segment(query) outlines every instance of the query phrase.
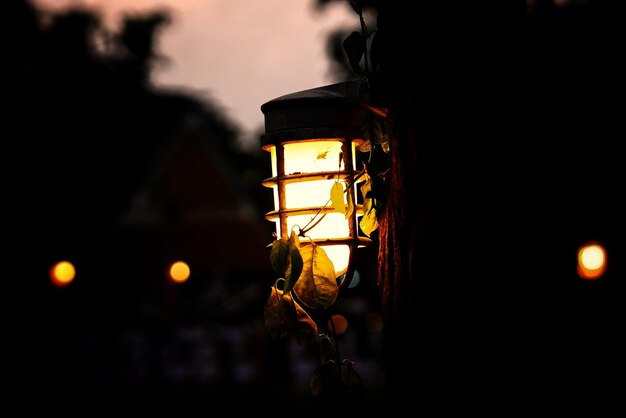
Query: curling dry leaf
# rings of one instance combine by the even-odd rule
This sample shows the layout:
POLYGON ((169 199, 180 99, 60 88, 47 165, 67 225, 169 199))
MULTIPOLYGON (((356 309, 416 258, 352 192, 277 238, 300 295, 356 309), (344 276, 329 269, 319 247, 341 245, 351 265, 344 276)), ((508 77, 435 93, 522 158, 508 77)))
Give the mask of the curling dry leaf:
POLYGON ((338 366, 333 360, 319 366, 314 372, 309 382, 311 391, 314 398, 324 403, 330 403, 336 400, 339 394, 341 379, 338 366))
POLYGON ((294 286, 293 290, 296 294, 299 300, 305 305, 314 309, 323 309, 329 307, 335 302, 338 292, 335 269, 323 248, 313 243, 312 243, 301 248, 301 253, 303 260, 303 265, 302 274, 294 286))
POLYGON ((364 153, 366 152, 370 152, 371 150, 371 143, 369 139, 365 139, 358 147, 359 151, 364 153))
POLYGON ((277 288, 277 284, 281 280, 280 278, 272 288, 271 293, 264 307, 264 316, 266 328, 273 339, 282 339, 288 337, 294 337, 300 345, 303 342, 309 342, 315 339, 317 335, 317 327, 315 323, 308 314, 289 294, 285 294, 277 288))
POLYGON ((345 367, 342 371, 341 380, 349 400, 352 403, 362 401, 365 395, 365 391, 362 379, 355 369, 355 362, 345 359, 342 362, 345 367))

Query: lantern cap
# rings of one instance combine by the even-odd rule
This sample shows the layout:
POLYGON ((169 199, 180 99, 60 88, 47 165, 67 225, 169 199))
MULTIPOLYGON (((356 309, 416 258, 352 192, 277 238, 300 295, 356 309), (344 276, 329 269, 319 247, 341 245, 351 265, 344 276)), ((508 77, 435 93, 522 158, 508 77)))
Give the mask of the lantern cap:
POLYGON ((265 133, 261 139, 263 147, 289 140, 298 140, 347 137, 359 139, 366 109, 362 104, 366 93, 367 83, 365 78, 361 78, 284 95, 267 102, 260 107, 265 116, 265 133))

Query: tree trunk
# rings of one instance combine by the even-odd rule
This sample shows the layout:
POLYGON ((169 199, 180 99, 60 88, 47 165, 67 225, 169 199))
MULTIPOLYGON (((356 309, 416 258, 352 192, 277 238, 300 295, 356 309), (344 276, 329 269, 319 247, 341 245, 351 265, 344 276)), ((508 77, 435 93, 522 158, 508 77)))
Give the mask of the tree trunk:
POLYGON ((588 240, 600 240, 615 254, 623 254, 624 208, 618 197, 623 195, 623 160, 615 140, 624 129, 613 97, 622 96, 624 65, 619 59, 622 8, 598 0, 584 9, 575 3, 570 10, 558 7, 524 22, 523 8, 516 21, 500 17, 489 21, 493 13, 481 14, 474 2, 466 2, 468 10, 445 10, 449 2, 434 2, 409 15, 401 5, 390 5, 379 10, 386 47, 381 64, 382 80, 389 98, 389 117, 393 126, 391 141, 391 178, 386 206, 379 222, 379 280, 385 317, 385 350, 389 404, 460 406, 466 411, 470 405, 527 407, 582 399, 619 400, 608 376, 623 373, 624 342, 618 341, 616 330, 623 326, 624 264, 615 260, 604 278, 592 284, 576 276, 576 249, 588 240), (555 387, 568 396, 555 398, 555 387))
POLYGON ((381 63, 381 82, 389 100, 391 172, 388 194, 379 221, 378 275, 385 321, 385 364, 388 400, 392 403, 432 402, 450 397, 461 400, 474 393, 474 400, 483 400, 503 391, 498 387, 504 380, 502 369, 509 367, 500 363, 508 337, 501 333, 498 318, 509 315, 506 298, 487 296, 502 289, 498 277, 508 258, 498 246, 512 227, 501 228, 497 221, 502 204, 494 184, 515 170, 514 161, 492 157, 494 152, 503 151, 503 132, 513 122, 506 109, 513 99, 501 96, 501 82, 511 75, 502 68, 510 63, 503 54, 498 54, 492 37, 483 37, 479 19, 464 10, 451 14, 440 5, 425 6, 418 14, 408 14, 402 5, 390 5, 379 10, 379 29, 386 43, 381 63), (487 381, 480 388, 476 380, 487 381), (500 141, 500 148, 491 148, 500 141))

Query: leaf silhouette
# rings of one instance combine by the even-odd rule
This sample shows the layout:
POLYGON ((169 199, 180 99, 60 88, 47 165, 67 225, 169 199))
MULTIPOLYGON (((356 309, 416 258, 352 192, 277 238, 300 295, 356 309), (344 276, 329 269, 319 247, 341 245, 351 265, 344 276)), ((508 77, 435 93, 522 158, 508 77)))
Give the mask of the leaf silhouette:
POLYGON ((314 398, 319 401, 326 404, 330 404, 336 401, 339 394, 341 379, 338 366, 334 361, 330 361, 319 366, 314 372, 310 380, 310 386, 311 392, 314 398))
POLYGON ((371 178, 368 176, 366 181, 361 185, 360 190, 362 194, 363 198, 363 210, 364 214, 360 221, 359 225, 364 234, 368 236, 374 231, 378 228, 378 224, 374 200, 372 197, 368 197, 370 194, 372 186, 371 178))
POLYGON ((372 70, 375 70, 380 63, 383 47, 384 39, 381 34, 381 32, 376 32, 373 36, 370 46, 370 61, 372 65, 372 70))
POLYGON ((346 54, 349 62, 354 72, 358 74, 363 74, 359 64, 363 56, 365 51, 364 46, 364 41, 363 37, 361 33, 354 30, 343 42, 343 47, 346 54))
POLYGON ((348 404, 354 404, 363 400, 365 395, 365 391, 362 379, 355 369, 355 362, 345 359, 342 362, 345 367, 342 371, 341 380, 347 396, 347 400, 348 404))
POLYGON ((292 230, 288 245, 288 265, 285 274, 285 285, 283 291, 285 294, 290 292, 301 274, 303 266, 303 260, 299 250, 300 246, 298 235, 292 230))
POLYGON ((266 328, 273 339, 278 340, 286 337, 288 333, 285 323, 286 322, 281 314, 281 308, 282 292, 278 289, 276 283, 271 289, 270 295, 264 306, 264 319, 266 328))
POLYGON ((276 272, 280 274, 284 274, 288 266, 289 260, 289 241, 286 239, 277 239, 272 243, 272 247, 270 255, 270 262, 272 267, 276 272))

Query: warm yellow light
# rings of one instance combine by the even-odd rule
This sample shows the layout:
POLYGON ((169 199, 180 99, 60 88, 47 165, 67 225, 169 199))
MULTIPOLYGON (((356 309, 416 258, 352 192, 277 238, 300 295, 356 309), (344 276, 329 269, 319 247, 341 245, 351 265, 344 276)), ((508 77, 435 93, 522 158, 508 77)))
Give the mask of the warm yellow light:
MULTIPOLYGON (((280 182, 272 184, 275 211, 284 211, 273 220, 276 224, 276 233, 278 237, 289 236, 292 230, 299 232, 306 229, 305 236, 316 241, 317 244, 322 246, 333 263, 337 276, 346 272, 350 255, 350 245, 341 243, 335 244, 325 243, 324 240, 333 239, 352 241, 349 224, 355 220, 345 218, 343 213, 331 211, 333 207, 329 200, 332 187, 338 180, 344 190, 346 186, 345 175, 346 168, 344 158, 340 158, 346 139, 339 138, 297 141, 281 143, 283 159, 278 158, 280 154, 275 146, 267 147, 271 154, 272 176, 279 177, 279 173, 289 176, 298 176, 286 179, 280 185, 284 187, 284 207, 280 208, 280 200, 278 190, 280 182), (286 220, 287 231, 280 231, 280 217, 286 220), (282 160, 283 167, 277 167, 282 160)), ((354 170, 355 144, 350 144, 352 167, 347 168, 354 170)), ((357 186, 353 185, 353 196, 357 196, 357 186)), ((344 193, 344 201, 347 205, 348 195, 344 193)), ((358 208, 353 216, 362 212, 358 208)))
POLYGON ((323 247, 330 260, 331 260, 335 269, 336 275, 338 276, 346 272, 348 266, 350 254, 350 247, 347 245, 329 245, 323 247))
POLYGON ((54 265, 50 270, 50 278, 53 284, 59 287, 63 287, 68 285, 74 280, 76 273, 75 267, 71 262, 67 261, 60 261, 54 265))
POLYGON ((181 283, 187 281, 190 276, 190 269, 187 263, 183 261, 178 261, 171 264, 169 270, 169 276, 171 280, 177 283, 181 283))
MULTIPOLYGON (((340 238, 349 236, 349 227, 347 222, 346 222, 344 214, 337 212, 328 212, 320 222, 307 232, 307 236, 313 239, 332 238, 340 238)), ((314 214, 308 215, 300 215, 290 216, 287 220, 288 233, 296 226, 303 228, 308 224, 314 216, 314 214)), ((318 214, 313 223, 320 219, 318 214)))
POLYGON ((272 176, 275 177, 277 176, 277 163, 276 148, 275 146, 271 146, 270 150, 271 164, 272 172, 272 176))
MULTIPOLYGON (((335 179, 329 180, 316 180, 304 182, 292 183, 285 184, 286 200, 286 204, 287 208, 302 208, 318 206, 319 207, 323 206, 327 203, 330 196, 330 190, 337 180, 335 179)), ((345 182, 341 181, 340 182, 343 188, 345 188, 345 182)))
POLYGON ((342 170, 344 169, 343 162, 339 158, 342 148, 342 143, 338 140, 324 140, 308 141, 284 144, 284 171, 286 175, 297 173, 307 173, 342 170))
POLYGON ((599 244, 594 243, 592 244, 587 244, 581 247, 578 252, 578 273, 581 278, 593 280, 602 276, 606 269, 607 262, 605 249, 599 244))
POLYGON ((332 331, 334 327, 335 334, 340 335, 346 332, 348 327, 348 321, 345 316, 339 314, 335 314, 330 318, 329 323, 329 327, 332 331))
MULTIPOLYGON (((337 212, 326 213, 326 215, 315 227, 308 231, 306 235, 313 239, 338 238, 349 237, 349 228, 344 215, 337 212)), ((346 271, 349 262, 350 252, 350 247, 347 245, 324 245, 323 247, 328 256, 333 263, 337 277, 346 271)), ((313 215, 300 215, 296 216, 292 216, 287 219, 288 229, 290 231, 295 228, 295 231, 298 231, 310 222, 313 215)))

